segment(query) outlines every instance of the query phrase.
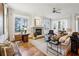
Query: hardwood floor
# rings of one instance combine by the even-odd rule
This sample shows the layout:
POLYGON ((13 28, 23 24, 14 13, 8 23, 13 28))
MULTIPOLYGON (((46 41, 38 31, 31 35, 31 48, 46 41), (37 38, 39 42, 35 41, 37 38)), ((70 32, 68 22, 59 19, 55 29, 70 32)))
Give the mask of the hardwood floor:
POLYGON ((21 55, 24 56, 45 56, 45 54, 44 54, 34 47, 32 44, 28 43, 22 43, 19 45, 20 49, 19 47, 21 55))

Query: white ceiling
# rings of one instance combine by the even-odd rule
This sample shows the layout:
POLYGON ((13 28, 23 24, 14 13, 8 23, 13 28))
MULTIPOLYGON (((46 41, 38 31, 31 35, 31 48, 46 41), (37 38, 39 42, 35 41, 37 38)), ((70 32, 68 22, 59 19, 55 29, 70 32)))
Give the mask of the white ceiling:
POLYGON ((54 19, 55 18, 57 18, 58 16, 55 16, 60 14, 54 14, 52 12, 53 8, 62 9, 59 11, 61 11, 61 16, 60 15, 59 18, 60 17, 62 16, 63 18, 62 14, 63 15, 66 16, 64 15, 68 15, 74 13, 79 13, 79 4, 77 3, 11 3, 7 5, 15 10, 17 10, 21 12, 27 13, 34 16, 43 16, 52 17, 52 14, 54 19))

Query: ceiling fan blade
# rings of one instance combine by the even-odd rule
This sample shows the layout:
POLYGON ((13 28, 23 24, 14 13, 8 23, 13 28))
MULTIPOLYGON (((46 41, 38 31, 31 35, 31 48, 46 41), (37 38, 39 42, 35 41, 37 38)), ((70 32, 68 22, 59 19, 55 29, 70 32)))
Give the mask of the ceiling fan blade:
POLYGON ((55 13, 57 11, 53 10, 52 12, 55 13))
POLYGON ((62 9, 57 9, 57 11, 60 11, 62 9))
POLYGON ((55 12, 58 13, 62 13, 60 12, 55 12))

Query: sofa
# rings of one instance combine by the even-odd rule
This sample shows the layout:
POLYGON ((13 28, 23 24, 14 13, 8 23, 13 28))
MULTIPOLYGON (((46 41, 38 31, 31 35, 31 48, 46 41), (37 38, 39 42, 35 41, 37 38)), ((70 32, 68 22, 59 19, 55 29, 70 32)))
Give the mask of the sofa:
MULTIPOLYGON (((56 35, 54 36, 55 35, 51 36, 51 40, 49 41, 49 42, 47 42, 48 43, 48 48, 51 47, 53 50, 57 51, 57 53, 55 54, 56 55, 57 53, 61 53, 59 55, 67 55, 67 54, 70 50, 71 48, 70 36, 66 33, 64 35, 56 35), (50 41, 52 41, 53 44, 52 45, 49 43, 50 41), (58 41, 56 42, 56 41, 58 41), (58 42, 58 43, 57 43, 58 42), (52 46, 52 47, 51 46, 52 46)), ((45 40, 49 40, 49 38, 48 38, 49 36, 48 35, 45 35, 45 40)), ((50 49, 49 50, 50 50, 50 49)), ((51 52, 52 52, 52 51, 51 52)), ((54 51, 53 52, 54 52, 54 51)))

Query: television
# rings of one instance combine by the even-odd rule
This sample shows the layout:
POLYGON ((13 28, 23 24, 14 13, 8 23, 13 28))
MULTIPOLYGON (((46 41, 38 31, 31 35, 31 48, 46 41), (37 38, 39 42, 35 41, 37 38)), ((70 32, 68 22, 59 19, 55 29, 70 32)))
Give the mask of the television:
POLYGON ((0 36, 4 34, 4 6, 1 2, 0 5, 0 36))

